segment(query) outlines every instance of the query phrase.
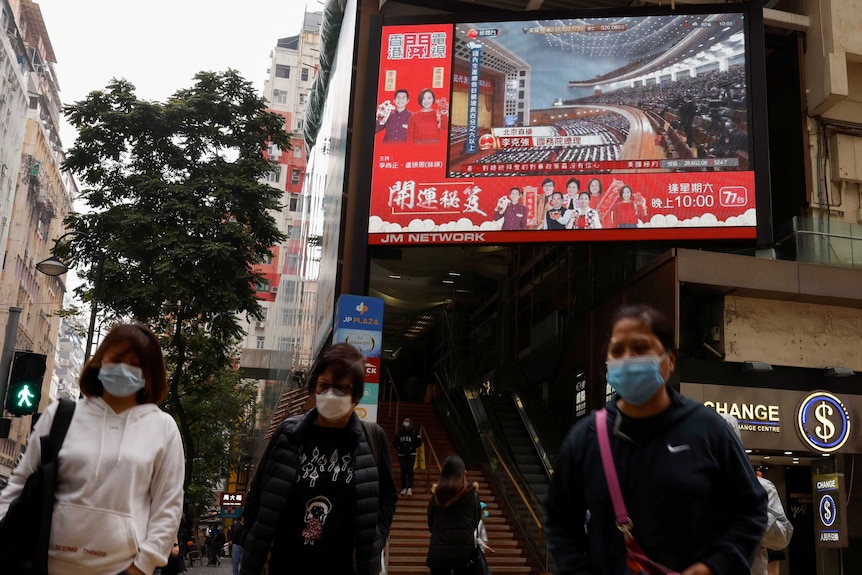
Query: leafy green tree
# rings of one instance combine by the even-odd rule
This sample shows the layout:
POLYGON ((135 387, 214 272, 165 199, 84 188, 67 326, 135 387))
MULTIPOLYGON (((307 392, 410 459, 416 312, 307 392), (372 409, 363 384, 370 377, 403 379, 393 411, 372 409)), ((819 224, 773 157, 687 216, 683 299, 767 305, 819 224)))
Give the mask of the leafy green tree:
POLYGON ((232 439, 255 396, 236 371, 238 343, 244 335, 238 318, 242 315, 261 319, 261 308, 255 297, 253 265, 269 255, 271 246, 284 239, 271 213, 280 207, 281 192, 259 180, 273 168, 262 149, 269 142, 286 151, 291 147, 282 116, 266 111, 266 103, 236 71, 197 73, 192 86, 178 91, 164 103, 138 99, 133 84, 119 78, 63 110, 79 134, 64 163, 78 177, 83 201, 91 208, 85 213, 70 213, 64 224, 75 233, 56 245, 54 253, 82 271, 92 287, 80 287, 77 294, 86 302, 95 297, 108 314, 133 318, 151 325, 161 337, 169 372, 169 409, 177 419, 186 452, 186 494, 195 505, 230 465, 232 439), (99 260, 103 263, 100 286, 94 288, 99 260))

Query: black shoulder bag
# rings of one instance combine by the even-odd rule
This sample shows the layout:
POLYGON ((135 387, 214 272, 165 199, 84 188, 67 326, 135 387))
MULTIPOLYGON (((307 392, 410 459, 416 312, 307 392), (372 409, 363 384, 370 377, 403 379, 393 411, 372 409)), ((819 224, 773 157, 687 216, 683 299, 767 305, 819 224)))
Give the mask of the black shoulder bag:
POLYGON ((3 567, 13 573, 24 575, 47 575, 47 558, 54 502, 54 494, 57 478, 57 455, 63 442, 75 409, 75 401, 61 398, 48 436, 40 436, 41 448, 41 464, 27 479, 18 497, 11 502, 4 518, 0 523, 0 554, 3 558, 3 567))

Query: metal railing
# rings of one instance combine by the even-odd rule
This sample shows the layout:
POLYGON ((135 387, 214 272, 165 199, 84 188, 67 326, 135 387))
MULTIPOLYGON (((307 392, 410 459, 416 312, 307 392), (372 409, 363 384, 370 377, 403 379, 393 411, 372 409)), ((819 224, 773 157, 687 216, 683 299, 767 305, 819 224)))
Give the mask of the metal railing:
POLYGON ((429 460, 428 453, 430 452, 436 466, 438 474, 442 469, 442 467, 435 449, 431 441, 424 424, 421 424, 419 430, 420 436, 422 437, 423 445, 427 447, 425 451, 425 469, 427 481, 426 482, 426 493, 430 493, 431 487, 431 465, 429 465, 429 460))
POLYGON ((512 391, 510 394, 514 402, 517 411, 524 426, 525 427, 540 460, 549 478, 553 476, 554 470, 548 454, 539 438, 538 434, 529 417, 519 395, 512 391))

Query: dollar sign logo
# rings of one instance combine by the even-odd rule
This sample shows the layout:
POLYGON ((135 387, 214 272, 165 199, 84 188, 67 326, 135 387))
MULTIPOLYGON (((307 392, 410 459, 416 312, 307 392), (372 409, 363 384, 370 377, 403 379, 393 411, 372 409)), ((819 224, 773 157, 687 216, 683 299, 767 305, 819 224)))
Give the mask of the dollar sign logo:
POLYGON ((823 517, 825 522, 827 523, 831 520, 832 514, 831 503, 828 499, 824 502, 823 517))
POLYGON ((824 425, 815 427, 815 434, 826 443, 835 435, 835 426, 828 418, 834 413, 832 408, 827 402, 823 401, 815 409, 815 418, 824 425))

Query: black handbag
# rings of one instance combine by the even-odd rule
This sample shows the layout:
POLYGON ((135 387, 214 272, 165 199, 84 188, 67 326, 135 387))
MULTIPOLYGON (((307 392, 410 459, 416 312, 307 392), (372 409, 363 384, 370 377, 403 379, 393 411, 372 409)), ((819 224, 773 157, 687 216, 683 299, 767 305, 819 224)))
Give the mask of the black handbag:
POLYGON ((47 558, 53 509, 55 500, 54 495, 57 478, 57 455, 63 442, 75 409, 75 402, 67 399, 60 399, 57 411, 48 436, 40 436, 41 450, 41 464, 27 479, 18 497, 10 503, 7 513, 0 523, 0 554, 3 558, 4 572, 26 575, 47 575, 47 558))

